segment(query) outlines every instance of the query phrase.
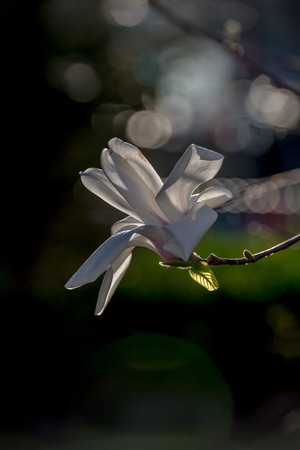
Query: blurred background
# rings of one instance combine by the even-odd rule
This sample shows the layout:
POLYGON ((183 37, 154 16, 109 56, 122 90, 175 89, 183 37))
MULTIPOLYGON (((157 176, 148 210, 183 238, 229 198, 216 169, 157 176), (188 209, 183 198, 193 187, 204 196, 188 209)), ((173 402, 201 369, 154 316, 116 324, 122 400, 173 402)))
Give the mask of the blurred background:
POLYGON ((110 225, 123 216, 83 188, 78 171, 100 166, 100 152, 114 135, 139 147, 164 178, 191 142, 221 152, 226 158, 216 181, 233 191, 234 199, 219 210, 219 218, 196 249, 204 258, 211 252, 224 257, 240 257, 245 248, 256 253, 299 233, 300 193, 300 134, 300 49, 299 30, 300 4, 292 0, 161 0, 54 0, 25 2, 1 0, 2 119, 2 240, 0 260, 1 324, 1 407, 0 446, 4 449, 159 448, 297 449, 300 437, 300 313, 299 244, 248 266, 221 266, 213 269, 221 288, 208 293, 183 271, 160 268, 158 257, 145 249, 135 249, 131 266, 102 317, 93 316, 101 280, 73 291, 65 291, 64 284, 87 257, 110 235, 110 225))

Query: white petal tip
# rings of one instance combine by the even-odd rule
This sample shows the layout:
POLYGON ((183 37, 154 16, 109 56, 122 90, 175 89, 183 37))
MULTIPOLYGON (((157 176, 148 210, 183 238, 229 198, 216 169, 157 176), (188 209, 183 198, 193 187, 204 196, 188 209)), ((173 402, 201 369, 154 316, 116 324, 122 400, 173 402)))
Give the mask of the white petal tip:
POLYGON ((65 284, 64 287, 68 290, 72 290, 76 288, 77 287, 70 284, 69 283, 69 282, 65 284))
POLYGON ((122 140, 116 137, 115 137, 111 139, 110 139, 108 143, 109 148, 111 148, 119 144, 122 144, 123 142, 122 140))

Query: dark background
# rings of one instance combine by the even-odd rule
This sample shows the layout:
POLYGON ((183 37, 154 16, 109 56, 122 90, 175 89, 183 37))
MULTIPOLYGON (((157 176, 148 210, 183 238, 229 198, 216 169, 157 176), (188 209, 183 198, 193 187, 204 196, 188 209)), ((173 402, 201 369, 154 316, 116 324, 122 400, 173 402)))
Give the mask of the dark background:
MULTIPOLYGON (((1 441, 4 448, 78 448, 94 438, 101 445, 101 432, 114 436, 147 434, 152 437, 164 433, 181 433, 183 443, 187 437, 201 440, 204 429, 218 430, 208 437, 238 448, 246 442, 253 448, 295 448, 300 427, 299 368, 300 347, 299 308, 299 245, 249 267, 217 267, 220 290, 212 294, 205 292, 184 274, 158 268, 157 259, 146 250, 137 250, 135 260, 102 317, 94 317, 94 310, 100 282, 68 293, 62 286, 89 254, 109 235, 109 226, 119 215, 87 194, 78 182, 80 170, 99 165, 99 153, 113 135, 132 142, 124 124, 118 128, 113 120, 119 111, 147 111, 146 97, 159 100, 158 84, 164 68, 147 81, 132 77, 138 56, 182 46, 181 58, 189 47, 193 59, 199 42, 155 13, 153 17, 129 28, 114 22, 99 2, 36 2, 3 1, 1 5, 2 115, 2 240, 0 261, 1 317, 1 441), (70 61, 88 61, 100 77, 102 89, 88 101, 78 101, 71 97, 61 75, 53 78, 53 60, 67 66, 70 61), (177 358, 188 363, 184 372, 176 371, 177 358), (120 70, 111 56, 118 51, 121 55, 120 70), (131 357, 140 369, 127 369, 131 357), (96 109, 100 115, 97 127, 92 124, 96 109), (169 359, 176 369, 165 369, 164 361, 169 359), (118 37, 124 48, 112 48, 118 37), (131 43, 139 39, 143 41, 138 49, 131 43), (185 40, 194 39, 191 47, 185 40), (158 20, 166 21, 158 27, 158 20)), ((244 102, 251 84, 261 73, 232 59, 226 82, 218 80, 219 98, 201 97, 204 108, 193 101, 192 123, 182 136, 172 136, 159 147, 142 150, 164 177, 191 141, 225 154, 225 162, 220 174, 224 179, 261 179, 278 173, 293 186, 292 191, 280 194, 288 206, 271 210, 221 211, 218 222, 203 242, 202 253, 219 252, 223 256, 240 256, 244 247, 257 252, 299 233, 299 118, 284 126, 249 116, 246 121, 258 140, 244 149, 232 137, 232 128, 216 131, 214 125, 237 115, 236 104, 244 102), (220 92, 231 92, 230 82, 247 79, 247 89, 226 103, 220 92), (212 102, 214 107, 205 129, 199 126, 212 102)), ((295 2, 182 2, 166 3, 181 16, 211 31, 222 32, 225 21, 231 17, 246 23, 254 21, 241 37, 254 50, 249 54, 298 98, 299 85, 299 8, 295 2)), ((200 37, 200 55, 211 43, 200 37)), ((219 44, 208 52, 219 58, 219 44)), ((235 197, 241 199, 242 189, 235 197)))

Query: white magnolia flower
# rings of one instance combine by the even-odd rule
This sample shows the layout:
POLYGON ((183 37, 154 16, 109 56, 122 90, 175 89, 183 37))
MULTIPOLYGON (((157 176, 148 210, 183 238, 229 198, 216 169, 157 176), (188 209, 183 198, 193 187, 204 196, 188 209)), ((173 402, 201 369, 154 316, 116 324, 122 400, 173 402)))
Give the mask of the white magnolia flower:
POLYGON ((188 261, 193 251, 201 239, 216 220, 217 214, 214 209, 232 197, 231 192, 220 186, 209 187, 194 195, 196 188, 214 177, 222 165, 223 156, 216 152, 191 144, 177 163, 168 178, 163 182, 152 166, 138 148, 117 138, 109 140, 109 148, 105 148, 101 154, 101 163, 102 169, 90 168, 81 173, 81 179, 85 187, 103 200, 125 213, 128 216, 112 225, 112 234, 83 264, 64 286, 68 289, 73 289, 94 281, 106 271, 97 301, 95 314, 100 315, 107 305, 130 264, 133 249, 138 246, 145 247, 155 252, 165 260, 176 259, 188 261))

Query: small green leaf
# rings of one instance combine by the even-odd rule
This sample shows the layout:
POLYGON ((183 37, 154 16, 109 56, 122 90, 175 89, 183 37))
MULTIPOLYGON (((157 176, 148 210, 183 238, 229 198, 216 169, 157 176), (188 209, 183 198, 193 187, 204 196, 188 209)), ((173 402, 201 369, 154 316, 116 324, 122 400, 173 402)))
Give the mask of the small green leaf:
POLYGON ((208 291, 212 291, 218 289, 219 285, 217 280, 213 272, 206 262, 199 262, 195 264, 189 269, 189 273, 192 278, 198 283, 208 290, 208 291))

